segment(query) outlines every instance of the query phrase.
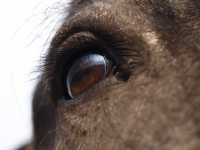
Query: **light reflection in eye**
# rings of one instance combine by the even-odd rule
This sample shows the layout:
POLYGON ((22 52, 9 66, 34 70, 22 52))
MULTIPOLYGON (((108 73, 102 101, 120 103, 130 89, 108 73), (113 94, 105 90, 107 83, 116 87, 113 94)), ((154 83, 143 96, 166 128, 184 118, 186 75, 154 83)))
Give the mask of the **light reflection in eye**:
POLYGON ((89 53, 84 55, 83 55, 77 59, 73 62, 72 61, 72 65, 69 70, 67 76, 66 85, 67 83, 67 89, 70 97, 73 98, 85 92, 98 83, 105 78, 106 74, 106 61, 105 57, 100 54, 96 53, 89 53))

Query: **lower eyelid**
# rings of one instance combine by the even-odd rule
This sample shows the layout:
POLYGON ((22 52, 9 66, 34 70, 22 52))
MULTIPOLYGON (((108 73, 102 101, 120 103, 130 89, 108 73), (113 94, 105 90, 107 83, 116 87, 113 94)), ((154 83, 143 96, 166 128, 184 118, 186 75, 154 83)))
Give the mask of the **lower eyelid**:
POLYGON ((58 108, 59 106, 59 105, 63 105, 68 108, 74 107, 82 104, 86 103, 91 100, 97 100, 97 99, 105 97, 108 93, 109 95, 109 90, 113 90, 113 88, 112 87, 118 84, 122 83, 122 81, 117 79, 117 76, 111 76, 107 78, 106 78, 97 84, 86 92, 70 100, 66 100, 65 97, 62 97, 58 102, 58 108), (104 95, 101 94, 104 93, 104 95))

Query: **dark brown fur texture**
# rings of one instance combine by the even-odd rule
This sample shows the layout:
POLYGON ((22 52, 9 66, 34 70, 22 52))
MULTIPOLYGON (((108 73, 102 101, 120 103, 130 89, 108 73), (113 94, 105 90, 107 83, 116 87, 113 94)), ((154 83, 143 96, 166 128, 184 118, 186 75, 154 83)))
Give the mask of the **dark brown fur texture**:
POLYGON ((37 87, 34 95, 33 104, 34 139, 29 148, 40 150, 156 150, 200 150, 200 0, 78 0, 74 0, 69 9, 69 13, 64 21, 62 26, 58 31, 51 44, 45 63, 41 79, 37 87), (111 76, 102 81, 97 85, 82 95, 69 101, 63 100, 64 90, 62 84, 62 71, 65 63, 74 54, 92 45, 103 47, 105 55, 122 68, 118 75, 111 76))

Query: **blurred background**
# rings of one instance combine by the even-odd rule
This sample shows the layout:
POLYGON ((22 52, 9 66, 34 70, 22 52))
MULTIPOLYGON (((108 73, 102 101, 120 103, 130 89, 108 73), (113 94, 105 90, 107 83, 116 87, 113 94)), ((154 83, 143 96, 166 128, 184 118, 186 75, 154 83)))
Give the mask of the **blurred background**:
POLYGON ((31 140, 32 136, 31 104, 32 96, 37 80, 39 74, 38 69, 38 65, 42 63, 42 58, 49 46, 49 43, 59 25, 59 23, 62 19, 61 9, 66 8, 55 0, 19 0, 15 1, 11 0, 6 1, 2 1, 0 5, 0 59, 0 119, 0 150, 13 150, 31 140))

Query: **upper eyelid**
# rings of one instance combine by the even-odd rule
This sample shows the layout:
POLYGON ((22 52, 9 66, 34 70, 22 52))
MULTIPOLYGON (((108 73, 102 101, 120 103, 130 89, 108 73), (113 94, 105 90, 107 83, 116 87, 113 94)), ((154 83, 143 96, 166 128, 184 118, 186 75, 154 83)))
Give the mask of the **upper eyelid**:
POLYGON ((61 59, 60 57, 66 56, 65 57, 65 59, 67 59, 73 55, 74 53, 79 52, 84 49, 88 47, 91 47, 98 44, 98 40, 91 34, 87 32, 79 32, 81 33, 77 33, 69 37, 57 48, 56 53, 57 53, 59 58, 56 59, 61 59))
POLYGON ((80 32, 76 33, 68 37, 58 48, 59 48, 58 50, 59 52, 61 48, 62 50, 62 47, 70 46, 71 45, 72 47, 72 43, 82 44, 80 43, 85 41, 78 41, 78 39, 83 38, 81 39, 85 39, 86 42, 95 42, 96 40, 95 36, 94 36, 88 32, 80 32))
POLYGON ((89 44, 96 43, 96 39, 92 34, 84 32, 81 32, 74 35, 70 36, 59 46, 55 48, 56 47, 50 47, 48 55, 45 61, 45 66, 49 67, 48 66, 48 63, 55 64, 58 60, 62 60, 63 56, 67 59, 71 56, 71 53, 75 53, 74 50, 76 49, 77 51, 83 49, 84 45, 85 44, 89 44), (77 40, 81 38, 82 38, 82 41, 79 41, 77 40))

